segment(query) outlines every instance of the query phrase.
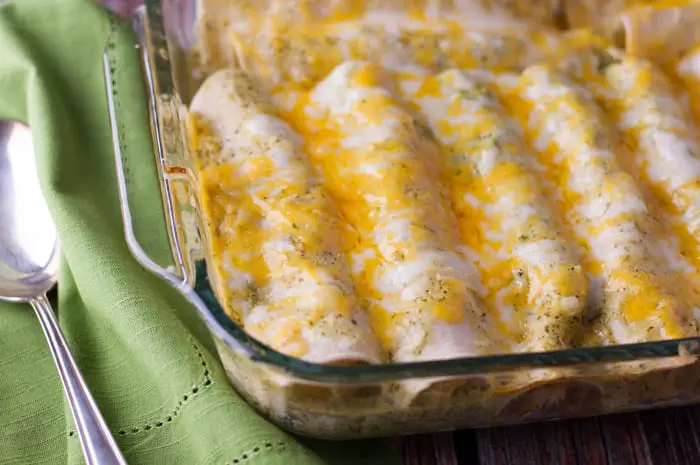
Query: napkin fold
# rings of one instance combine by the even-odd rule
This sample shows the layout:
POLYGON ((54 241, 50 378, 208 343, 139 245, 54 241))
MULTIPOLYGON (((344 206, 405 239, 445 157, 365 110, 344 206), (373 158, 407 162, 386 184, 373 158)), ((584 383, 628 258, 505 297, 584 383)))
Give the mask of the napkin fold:
MULTIPOLYGON (((274 427, 246 405, 230 386, 213 349, 211 338, 193 308, 170 287, 141 268, 130 255, 123 238, 102 69, 102 51, 109 37, 118 61, 122 142, 140 235, 148 250, 167 258, 168 252, 146 110, 146 100, 131 28, 105 9, 86 0, 20 0, 0 5, 0 117, 22 120, 32 127, 40 181, 61 237, 62 255, 58 296, 59 320, 82 372, 129 464, 243 465, 390 464, 399 462, 388 441, 327 442, 296 438, 274 427)), ((0 464, 77 464, 83 462, 80 446, 63 395, 57 373, 37 321, 28 305, 0 303, 0 464)))

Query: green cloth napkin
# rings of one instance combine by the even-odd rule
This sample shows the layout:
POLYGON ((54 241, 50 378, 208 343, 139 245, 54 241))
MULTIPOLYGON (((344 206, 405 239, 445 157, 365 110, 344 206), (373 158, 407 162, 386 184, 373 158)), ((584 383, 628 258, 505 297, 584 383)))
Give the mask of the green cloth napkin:
MULTIPOLYGON (((129 464, 195 465, 326 464, 386 465, 398 462, 388 441, 327 442, 295 438, 271 425, 247 406, 231 388, 215 354, 208 333, 191 306, 164 283, 141 268, 130 255, 124 242, 118 202, 101 58, 103 49, 111 33, 118 62, 121 119, 125 149, 140 235, 147 248, 162 257, 168 256, 147 120, 145 91, 139 80, 139 64, 130 27, 99 6, 85 0, 20 0, 0 6, 0 116, 22 120, 31 124, 43 189, 60 233, 63 253, 58 294, 58 309, 61 325, 82 371, 129 464)), ((35 316, 27 305, 0 303, 0 464, 82 464, 81 451, 49 351, 35 316)))

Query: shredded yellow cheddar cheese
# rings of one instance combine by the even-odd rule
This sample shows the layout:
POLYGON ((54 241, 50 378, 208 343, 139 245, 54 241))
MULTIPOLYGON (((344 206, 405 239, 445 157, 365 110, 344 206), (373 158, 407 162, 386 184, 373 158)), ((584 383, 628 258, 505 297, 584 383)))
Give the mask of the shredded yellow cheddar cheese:
POLYGON ((615 48, 607 10, 626 15, 635 8, 678 8, 679 2, 613 1, 598 12, 578 3, 563 11, 560 2, 533 2, 478 1, 483 28, 442 1, 408 1, 394 17, 369 1, 275 3, 277 10, 240 0, 222 3, 240 15, 205 16, 197 57, 207 77, 190 106, 191 143, 196 152, 201 199, 215 268, 214 280, 231 317, 262 342, 289 355, 323 363, 409 362, 511 352, 556 350, 585 345, 631 343, 698 335, 700 287, 700 143, 696 126, 700 111, 700 48, 689 48, 675 65, 653 63, 615 48), (593 28, 559 31, 576 22, 593 28))

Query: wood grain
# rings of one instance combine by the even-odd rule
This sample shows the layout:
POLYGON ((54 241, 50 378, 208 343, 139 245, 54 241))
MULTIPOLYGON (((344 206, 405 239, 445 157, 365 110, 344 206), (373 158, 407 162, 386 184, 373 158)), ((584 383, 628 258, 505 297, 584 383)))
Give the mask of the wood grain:
POLYGON ((565 422, 560 422, 560 426, 564 429, 569 429, 575 445, 577 462, 575 463, 595 465, 603 465, 608 463, 605 443, 602 438, 600 422, 598 418, 589 418, 587 419, 573 420, 565 422))
POLYGON ((700 407, 688 407, 669 410, 650 411, 636 414, 646 440, 650 460, 654 463, 662 463, 671 465, 700 464, 700 439, 697 433, 698 421, 700 417, 700 407))
MULTIPOLYGON (((700 407, 693 406, 604 416, 600 417, 466 431, 454 432, 455 451, 460 464, 497 465, 537 465, 542 464, 565 465, 689 465, 700 464, 700 438, 697 427, 700 420, 700 407)), ((441 465, 440 462, 425 462, 420 465, 441 465)))
POLYGON ((405 465, 443 464, 437 461, 435 452, 436 446, 433 435, 429 435, 418 435, 406 438, 402 442, 402 451, 405 465))
POLYGON ((620 414, 607 416, 601 423, 602 436, 606 448, 608 463, 612 465, 633 464, 641 464, 652 463, 649 459, 648 448, 646 438, 639 422, 636 414, 620 414))
MULTIPOLYGON (((399 440, 405 465, 693 465, 700 464, 700 438, 697 433, 700 422, 700 407, 680 407, 671 409, 612 415, 602 417, 551 422, 445 433, 409 436, 399 440)), ((100 0, 107 5, 126 17, 141 0, 100 0)))

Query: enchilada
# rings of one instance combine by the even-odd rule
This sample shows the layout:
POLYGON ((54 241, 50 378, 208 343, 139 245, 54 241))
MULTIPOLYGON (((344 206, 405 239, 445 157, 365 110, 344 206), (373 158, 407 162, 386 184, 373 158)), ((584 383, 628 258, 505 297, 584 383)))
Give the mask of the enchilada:
POLYGON ((209 222, 207 229, 212 243, 227 310, 250 334, 285 354, 321 363, 379 363, 384 357, 370 330, 367 316, 357 300, 346 261, 348 233, 335 205, 323 188, 304 154, 300 138, 285 122, 275 116, 275 110, 257 91, 252 81, 245 73, 223 70, 208 78, 191 104, 194 146, 197 151, 201 174, 201 195, 209 222))
POLYGON ((682 301, 672 287, 677 274, 667 267, 659 252, 659 221, 650 214, 643 197, 631 175, 623 168, 619 159, 624 148, 615 135, 609 130, 605 115, 590 93, 551 67, 539 65, 528 69, 522 74, 518 88, 518 96, 523 103, 517 111, 551 177, 556 177, 567 218, 587 253, 587 271, 598 287, 592 303, 600 313, 596 333, 603 343, 626 343, 691 336, 697 334, 697 325, 686 302, 682 301))
POLYGON ((498 313, 507 312, 497 317, 509 339, 507 350, 524 350, 545 351, 570 347, 573 338, 580 329, 587 300, 587 282, 573 245, 569 242, 536 178, 539 167, 528 153, 517 126, 507 114, 491 86, 456 70, 449 70, 439 75, 426 78, 414 98, 442 145, 447 159, 446 182, 451 188, 452 206, 459 220, 463 243, 478 257, 483 281, 488 288, 488 300, 498 313), (516 341, 523 341, 519 346, 512 345, 516 341))
POLYGON ((369 63, 357 61, 340 65, 309 94, 309 102, 304 109, 307 141, 312 158, 320 168, 332 194, 338 199, 344 216, 357 232, 362 261, 355 267, 356 281, 365 294, 373 296, 372 312, 376 333, 396 363, 486 353, 490 345, 479 322, 482 312, 473 294, 469 263, 455 252, 457 233, 456 224, 444 194, 437 181, 434 159, 437 148, 420 130, 413 119, 398 103, 383 83, 379 68, 369 63))

